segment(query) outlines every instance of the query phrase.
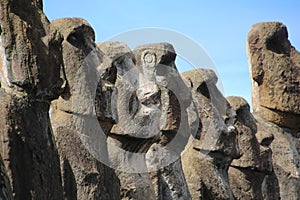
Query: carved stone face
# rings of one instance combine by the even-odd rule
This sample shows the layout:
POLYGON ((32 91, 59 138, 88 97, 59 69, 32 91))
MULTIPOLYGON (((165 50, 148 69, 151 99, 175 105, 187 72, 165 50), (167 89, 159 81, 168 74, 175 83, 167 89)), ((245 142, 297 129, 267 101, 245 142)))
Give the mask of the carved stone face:
POLYGON ((300 100, 299 93, 300 89, 299 85, 300 81, 300 76, 299 72, 300 68, 300 55, 290 43, 288 37, 287 28, 282 23, 272 22, 270 23, 261 23, 253 25, 248 37, 248 53, 251 69, 252 78, 258 86, 260 91, 260 105, 269 108, 281 111, 296 113, 300 114, 300 109, 299 104, 300 100))
MULTIPOLYGON (((176 55, 173 48, 170 44, 162 43, 145 45, 138 47, 132 52, 125 44, 117 42, 107 42, 96 44, 105 55, 110 57, 112 61, 112 68, 116 69, 116 79, 113 85, 115 90, 111 96, 107 101, 116 112, 116 122, 113 126, 108 135, 108 143, 113 165, 123 168, 130 171, 137 162, 134 156, 138 156, 137 153, 144 159, 143 153, 146 153, 155 142, 157 146, 151 150, 151 161, 147 162, 147 167, 154 168, 166 166, 178 159, 188 141, 190 134, 188 123, 199 118, 195 117, 191 120, 187 119, 187 108, 192 103, 190 93, 180 76, 176 68, 174 63, 176 55), (121 159, 124 164, 119 164, 121 159), (170 156, 163 156, 167 153, 170 156), (168 148, 164 147, 168 144, 168 148), (125 156, 118 156, 121 154, 125 156), (129 163, 136 162, 133 164, 129 163)), ((145 171, 146 169, 140 169, 145 171)))
POLYGON ((262 178, 268 173, 272 172, 272 152, 268 147, 273 139, 272 134, 259 132, 256 138, 257 128, 256 121, 250 111, 250 107, 247 102, 243 98, 239 97, 228 97, 227 99, 231 105, 236 111, 237 114, 236 119, 235 126, 238 132, 238 142, 241 155, 240 159, 233 160, 231 166, 257 171, 262 172, 262 178))
POLYGON ((217 158, 219 161, 223 162, 225 161, 220 158, 224 158, 226 162, 230 160, 239 156, 239 150, 237 146, 236 131, 233 125, 233 120, 235 116, 235 112, 228 103, 216 86, 217 78, 216 74, 212 70, 206 69, 199 69, 183 73, 182 75, 192 83, 192 90, 194 90, 194 100, 197 104, 197 107, 202 124, 202 128, 201 135, 199 139, 194 141, 194 148, 199 149, 200 152, 207 153, 213 157, 217 158))
POLYGON ((291 45, 289 40, 286 26, 281 23, 275 22, 270 22, 266 23, 259 23, 254 25, 249 33, 247 43, 247 51, 251 75, 252 80, 253 108, 254 112, 259 113, 265 119, 279 125, 295 129, 299 129, 300 101, 300 53, 291 45))
POLYGON ((179 129, 181 117, 181 106, 187 106, 179 104, 178 95, 174 94, 178 92, 183 85, 186 88, 175 67, 175 54, 172 46, 164 43, 140 46, 136 48, 133 53, 127 48, 127 52, 113 57, 113 64, 117 69, 117 79, 115 85, 117 89, 116 102, 116 106, 118 114, 118 122, 113 128, 111 132, 120 135, 127 135, 139 138, 150 138, 158 135, 162 131, 167 131, 175 133, 179 129))
POLYGON ((136 68, 131 57, 127 55, 124 55, 114 62, 118 72, 117 80, 115 86, 117 89, 116 105, 118 114, 118 123, 113 127, 112 132, 123 135, 127 135, 139 138, 148 138, 153 137, 159 133, 160 129, 160 118, 162 114, 161 107, 161 92, 157 84, 155 77, 152 72, 151 77, 150 77, 143 74, 136 68))
POLYGON ((42 11, 42 4, 40 0, 33 0, 35 1, 21 2, 12 1, 1 2, 1 19, 0 52, 0 81, 2 86, 8 91, 14 90, 18 91, 25 92, 31 96, 35 96, 39 99, 48 100, 52 100, 58 98, 61 90, 62 81, 60 77, 60 70, 62 66, 62 60, 60 47, 62 39, 56 30, 52 30, 50 23, 45 15, 42 11))

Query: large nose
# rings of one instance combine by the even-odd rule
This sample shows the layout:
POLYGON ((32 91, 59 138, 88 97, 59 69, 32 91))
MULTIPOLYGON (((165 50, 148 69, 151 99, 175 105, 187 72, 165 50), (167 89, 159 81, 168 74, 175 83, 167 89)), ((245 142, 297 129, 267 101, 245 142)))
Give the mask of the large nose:
POLYGON ((261 130, 262 131, 258 131, 256 135, 258 141, 260 145, 260 164, 259 169, 262 171, 267 172, 271 172, 273 167, 272 164, 272 152, 269 146, 270 146, 273 140, 274 140, 274 136, 272 133, 261 130))
POLYGON ((272 161, 272 152, 270 148, 268 147, 262 146, 261 144, 260 149, 260 158, 259 169, 264 172, 272 172, 273 168, 272 161))

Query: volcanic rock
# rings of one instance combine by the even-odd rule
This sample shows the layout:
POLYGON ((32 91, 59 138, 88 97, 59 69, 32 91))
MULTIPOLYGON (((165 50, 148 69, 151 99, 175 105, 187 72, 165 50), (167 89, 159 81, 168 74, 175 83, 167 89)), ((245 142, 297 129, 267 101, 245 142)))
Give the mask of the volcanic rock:
POLYGON ((193 199, 233 199, 233 194, 229 183, 228 174, 228 168, 232 160, 239 157, 239 150, 236 141, 236 129, 233 125, 233 121, 236 114, 227 101, 223 96, 216 86, 217 77, 213 71, 209 69, 198 69, 186 72, 181 75, 188 80, 188 83, 193 93, 193 98, 197 108, 199 115, 202 129, 197 129, 198 132, 191 142, 189 147, 182 156, 183 168, 191 195, 193 199))
POLYGON ((13 198, 12 192, 11 189, 10 184, 6 171, 2 158, 0 156, 0 199, 12 200, 13 198))
MULTIPOLYGON (((256 137, 257 129, 256 121, 250 111, 250 107, 246 100, 240 97, 227 97, 227 99, 237 114, 234 125, 236 127, 238 134, 238 143, 241 155, 239 159, 234 159, 229 168, 229 177, 230 183, 235 199, 262 199, 262 184, 265 176, 271 173, 273 169, 272 166, 272 153, 267 145, 260 145, 256 137)), ((261 135, 260 139, 264 140, 268 138, 261 135)))
POLYGON ((299 96, 300 88, 300 54, 290 43, 286 26, 284 24, 277 22, 270 22, 268 23, 260 23, 253 25, 253 26, 249 33, 247 43, 247 51, 252 82, 253 108, 254 113, 259 113, 263 118, 280 126, 292 129, 300 130, 300 100, 299 96))
MULTIPOLYGON (((108 80, 113 77, 98 77, 97 74, 105 73, 97 70, 98 65, 105 63, 105 59, 102 52, 96 48, 94 41, 94 32, 90 25, 83 19, 75 18, 67 18, 53 21, 51 24, 63 37, 62 47, 64 67, 61 73, 65 83, 64 90, 59 99, 52 103, 51 116, 51 121, 61 162, 62 178, 65 198, 70 199, 120 199, 119 182, 113 170, 101 162, 101 159, 108 160, 105 129, 96 133, 90 130, 100 128, 100 121, 107 125, 107 129, 112 128, 113 121, 110 113, 105 112, 105 109, 99 108, 99 104, 104 107, 106 102, 103 81, 108 80), (100 93, 103 99, 98 99, 100 93)), ((107 93, 109 93, 110 86, 108 87, 107 93)))
POLYGON ((59 47, 60 43, 59 36, 56 32, 51 30, 49 22, 43 12, 41 2, 33 0, 29 1, 14 1, 0 0, 1 12, 0 64, 1 87, 0 96, 1 100, 0 111, 1 115, 0 128, 0 148, 5 167, 10 183, 14 199, 62 199, 62 189, 60 175, 58 153, 54 142, 49 119, 49 106, 51 100, 57 98, 61 90, 62 81, 59 75, 62 64, 61 60, 59 47))
POLYGON ((299 93, 300 89, 299 84, 300 76, 299 72, 300 66, 300 53, 291 45, 289 40, 286 26, 278 22, 263 23, 255 24, 249 32, 247 43, 247 50, 252 79, 253 105, 254 115, 258 122, 258 134, 269 136, 265 139, 261 139, 261 144, 269 146, 273 152, 272 156, 274 171, 271 175, 267 176, 264 182, 264 199, 300 199, 300 181, 300 145, 299 141, 300 135, 299 133, 300 129, 300 98, 299 93), (275 139, 270 144, 270 133, 275 139))
POLYGON ((218 79, 215 72, 209 69, 197 69, 179 74, 175 64, 176 55, 175 48, 168 43, 144 44, 132 50, 122 42, 107 42, 95 43, 95 33, 89 22, 79 18, 65 18, 49 22, 44 13, 41 0, 0 0, 0 117, 0 199, 36 199, 40 200, 83 199, 248 199, 300 199, 300 57, 300 53, 289 43, 286 25, 276 22, 254 24, 247 37, 247 52, 251 76, 253 99, 253 115, 248 103, 242 97, 224 97, 217 86, 218 79))

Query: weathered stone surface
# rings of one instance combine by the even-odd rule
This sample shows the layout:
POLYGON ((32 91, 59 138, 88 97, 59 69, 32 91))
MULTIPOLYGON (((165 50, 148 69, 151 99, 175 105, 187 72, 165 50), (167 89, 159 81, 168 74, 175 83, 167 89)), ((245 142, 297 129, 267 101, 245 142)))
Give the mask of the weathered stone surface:
POLYGON ((55 39, 59 37, 56 32, 50 29, 50 24, 43 12, 41 2, 36 0, 16 1, 1 0, 1 38, 0 42, 1 64, 0 70, 2 87, 6 88, 6 90, 14 89, 26 92, 29 94, 33 94, 43 99, 45 98, 50 99, 56 98, 60 91, 60 87, 62 83, 59 74, 62 62, 60 55, 59 45, 60 40, 55 39))
POLYGON ((0 158, 0 199, 7 200, 13 200, 13 197, 10 184, 6 171, 1 155, 0 158))
POLYGON ((167 43, 159 43, 157 44, 150 44, 136 47, 134 51, 137 67, 147 79, 148 83, 140 85, 142 91, 141 102, 151 98, 147 89, 154 85, 158 87, 151 90, 157 91, 160 98, 159 103, 161 106, 159 121, 159 125, 160 135, 157 143, 152 144, 146 155, 146 165, 150 171, 157 170, 152 173, 152 179, 154 183, 156 199, 189 199, 190 196, 185 178, 183 174, 180 155, 188 141, 190 135, 189 124, 190 117, 186 110, 192 105, 192 100, 191 95, 180 76, 176 68, 175 63, 176 54, 173 46, 167 43))
POLYGON ((132 60, 134 63, 135 61, 135 59, 133 54, 131 50, 125 43, 115 41, 111 42, 110 41, 106 42, 96 43, 100 50, 105 53, 105 55, 111 58, 112 60, 112 62, 117 62, 113 64, 117 64, 118 60, 119 62, 123 60, 121 59, 125 59, 125 56, 129 56, 132 60))
POLYGON ((299 109, 300 103, 299 88, 300 76, 299 72, 300 66, 300 53, 290 44, 286 27, 282 23, 276 22, 260 23, 254 25, 248 35, 247 50, 252 79, 253 105, 255 116, 258 122, 258 131, 257 135, 260 142, 263 146, 270 146, 273 152, 272 156, 274 172, 267 176, 264 181, 263 186, 264 199, 299 199, 300 183, 300 152, 299 148, 300 114, 299 109), (269 142, 274 138, 273 143, 269 142))
MULTIPOLYGON (((236 119, 234 125, 238 132, 238 143, 241 155, 240 159, 233 160, 230 166, 229 171, 229 177, 230 183, 235 199, 262 199, 262 183, 266 175, 271 173, 273 169, 272 166, 272 153, 268 146, 271 141, 270 140, 268 144, 260 146, 260 145, 255 135, 257 131, 256 121, 253 116, 250 112, 250 107, 246 100, 240 97, 227 97, 227 99, 237 114, 236 119)), ((265 140, 269 138, 265 136, 261 135, 261 140, 265 140)))
POLYGON ((247 43, 247 51, 251 75, 253 91, 253 108, 254 112, 258 112, 265 119, 281 126, 299 130, 300 128, 299 122, 300 120, 300 100, 299 96, 300 90, 300 54, 290 43, 288 39, 287 27, 283 24, 278 22, 269 22, 267 23, 260 23, 253 25, 253 26, 249 33, 247 43))
POLYGON ((25 96, 18 96, 14 94, 10 94, 1 89, 0 94, 1 103, 0 108, 0 115, 4 116, 0 122, 0 130, 1 152, 12 187, 12 191, 15 199, 62 199, 62 191, 59 166, 59 158, 53 138, 49 121, 48 111, 49 109, 49 103, 45 102, 40 102, 25 96))
POLYGON ((12 189, 14 199, 63 199, 59 166, 59 157, 53 139, 48 113, 50 101, 58 96, 61 90, 62 81, 59 75, 60 69, 62 65, 59 46, 60 44, 59 35, 50 29, 50 24, 43 12, 41 2, 33 0, 14 1, 0 0, 1 14, 0 58, 1 101, 0 110, 1 115, 0 130, 0 147, 2 156, 12 189))
POLYGON ((186 120, 182 119, 181 106, 187 107, 188 103, 184 99, 182 106, 174 93, 179 92, 174 89, 174 83, 170 77, 186 88, 177 71, 174 63, 176 55, 171 44, 164 43, 144 45, 136 48, 133 52, 124 44, 117 42, 98 43, 98 46, 106 55, 113 59, 113 65, 116 66, 118 75, 115 84, 118 94, 115 100, 118 114, 118 123, 113 127, 109 136, 108 144, 112 144, 109 153, 117 170, 121 166, 122 172, 117 172, 121 182, 122 199, 186 199, 190 198, 183 173, 181 167, 180 154, 188 140, 188 136, 183 135, 189 132, 183 132, 184 128, 187 128, 187 114, 185 114, 186 120), (127 151, 145 154, 141 158, 141 163, 136 170, 143 172, 138 175, 127 173, 133 170, 130 165, 126 166, 126 163, 137 162, 136 157, 129 153, 124 154, 119 151, 114 152, 114 145, 127 151), (181 141, 177 146, 165 147, 176 135, 177 133, 181 141), (159 160, 161 156, 165 160, 159 160), (148 171, 154 171, 149 174, 148 171))
MULTIPOLYGON (((190 195, 182 168, 182 164, 180 158, 171 164, 151 173, 151 178, 153 183, 155 195, 155 199, 180 199, 182 200, 191 198, 190 195)), ((147 166, 152 165, 156 156, 150 157, 158 150, 161 155, 161 160, 155 161, 159 163, 159 162, 163 163, 162 159, 169 159, 173 156, 174 152, 167 148, 163 148, 160 144, 153 144, 147 153, 146 158, 147 156, 147 166), (159 150, 162 149, 164 150, 159 150)))
MULTIPOLYGON (((65 198, 70 199, 119 199, 120 195, 119 182, 113 170, 102 163, 95 156, 88 147, 90 143, 85 141, 84 138, 93 136, 88 134, 87 130, 78 126, 86 126, 92 116, 95 116, 94 124, 89 124, 91 129, 99 123, 107 125, 103 130, 110 130, 114 122, 109 108, 106 110, 99 106, 107 108, 105 96, 106 92, 101 89, 105 88, 104 81, 109 82, 110 78, 114 79, 115 74, 107 74, 99 72, 103 77, 97 77, 98 72, 97 69, 98 64, 103 63, 105 59, 102 52, 96 48, 94 41, 94 32, 90 25, 84 20, 76 18, 66 18, 53 21, 52 25, 57 31, 63 35, 62 47, 64 66, 62 73, 65 79, 65 89, 59 99, 53 102, 51 113, 51 120, 58 150, 60 155, 63 185, 65 198), (88 103, 92 107, 85 107, 88 103), (83 84, 77 84, 79 80, 83 84), (102 99, 99 99, 99 94, 102 99)), ((95 143, 99 142, 98 146, 102 156, 107 156, 106 135, 98 133, 101 141, 96 140, 95 143)), ((107 93, 111 93, 108 89, 107 93)))
MULTIPOLYGON (((299 168, 300 159, 299 146, 300 148, 299 136, 297 137, 293 136, 293 132, 288 129, 280 127, 263 119, 259 116, 255 116, 258 121, 258 134, 262 134, 265 135, 271 133, 274 137, 273 142, 269 145, 273 152, 272 157, 274 172, 267 176, 265 182, 263 189, 265 192, 265 199, 280 199, 298 199, 300 194, 299 195, 300 187, 300 166, 299 168)), ((262 143, 267 141, 262 140, 262 143)))
MULTIPOLYGON (((137 162, 133 159, 132 161, 126 152, 119 149, 124 149, 128 151, 134 151, 136 149, 142 152, 146 150, 140 150, 144 148, 147 149, 149 145, 137 137, 127 136, 129 134, 134 134, 134 131, 138 129, 134 127, 134 123, 130 123, 132 119, 130 113, 133 110, 127 110, 128 106, 127 104, 134 88, 130 88, 130 85, 125 84, 130 84, 131 79, 127 82, 123 83, 123 79, 116 78, 114 86, 116 94, 111 96, 111 106, 115 113, 116 122, 108 133, 108 151, 112 166, 116 169, 116 173, 120 181, 120 188, 121 192, 120 195, 121 199, 154 199, 154 192, 150 177, 148 173, 130 173, 131 165, 127 166, 129 173, 127 173, 125 169, 121 168, 126 165, 127 162, 137 162), (128 85, 129 87, 127 92, 128 85)), ((120 77, 124 76, 125 82, 127 75, 132 76, 132 80, 137 78, 129 73, 134 71, 135 67, 133 62, 134 56, 130 48, 126 44, 118 42, 105 42, 96 44, 103 53, 111 59, 110 64, 117 69, 116 73, 116 77, 120 77)), ((133 107, 135 107, 137 102, 131 102, 133 107)))
POLYGON ((50 23, 44 14, 42 0, 0 0, 0 83, 0 199, 36 199, 40 200, 57 199, 227 199, 300 199, 300 96, 300 54, 289 42, 286 26, 276 22, 255 24, 250 31, 247 42, 247 47, 253 90, 253 107, 255 119, 250 112, 250 107, 244 99, 239 97, 228 97, 226 100, 216 86, 218 79, 213 70, 201 69, 185 72, 180 76, 175 65, 176 54, 173 45, 166 43, 150 44, 139 46, 132 50, 126 45, 120 42, 105 42, 95 45, 95 32, 86 20, 75 18, 69 18, 56 20, 50 23), (50 103, 52 112, 49 117, 50 103))
POLYGON ((212 70, 206 69, 195 70, 183 73, 182 76, 187 79, 194 96, 194 101, 196 105, 202 125, 202 129, 198 130, 198 133, 192 142, 190 147, 185 151, 182 157, 183 167, 184 173, 186 177, 190 192, 193 199, 233 199, 233 195, 229 183, 227 170, 233 158, 239 158, 239 152, 236 141, 236 130, 233 124, 235 115, 235 111, 231 107, 216 86, 217 79, 212 70))

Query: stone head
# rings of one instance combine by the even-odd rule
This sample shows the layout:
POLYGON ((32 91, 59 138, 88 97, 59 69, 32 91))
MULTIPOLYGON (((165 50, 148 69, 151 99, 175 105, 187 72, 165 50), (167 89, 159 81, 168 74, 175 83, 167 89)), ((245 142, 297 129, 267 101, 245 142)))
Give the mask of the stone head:
POLYGON ((252 81, 253 108, 254 112, 260 114, 265 119, 281 126, 292 128, 299 127, 300 103, 300 53, 293 47, 288 39, 288 34, 286 26, 284 24, 277 22, 268 22, 266 23, 260 23, 253 25, 249 33, 247 41, 247 51, 252 81))

